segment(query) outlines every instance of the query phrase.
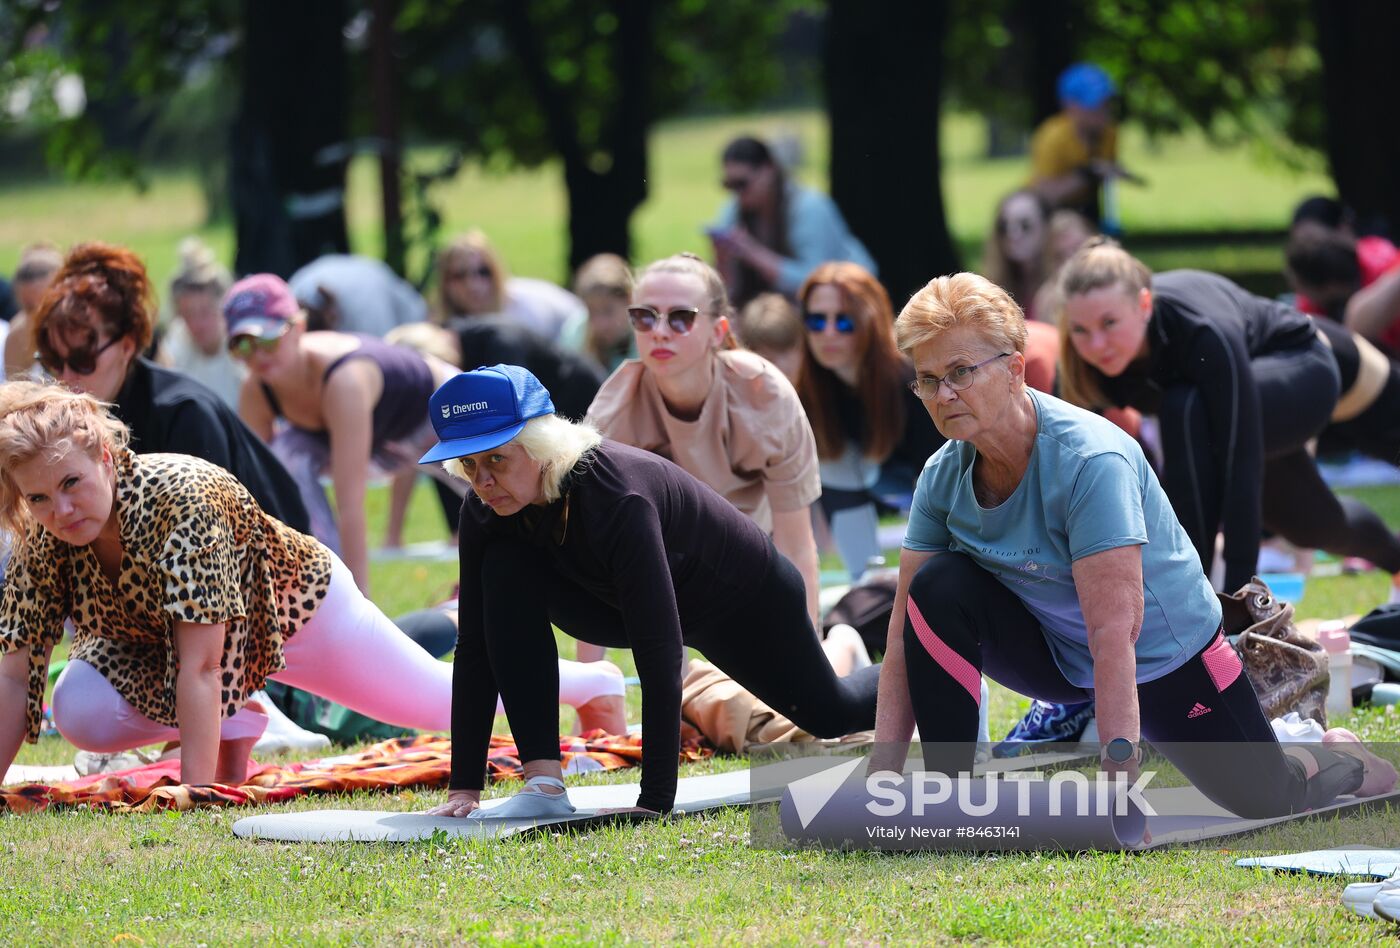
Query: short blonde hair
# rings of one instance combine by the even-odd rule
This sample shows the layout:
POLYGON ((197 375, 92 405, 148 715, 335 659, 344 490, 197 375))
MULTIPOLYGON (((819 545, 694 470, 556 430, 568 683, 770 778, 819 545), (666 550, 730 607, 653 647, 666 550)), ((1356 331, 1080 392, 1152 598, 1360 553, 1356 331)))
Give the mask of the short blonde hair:
POLYGON ((588 258, 577 270, 574 279, 574 293, 580 297, 586 297, 594 294, 615 296, 624 300, 630 300, 633 284, 631 271, 627 261, 617 254, 604 253, 588 258))
POLYGON ((1001 350, 1025 353, 1026 332, 1023 310, 1003 288, 975 273, 963 272, 933 279, 914 295, 904 307, 895 322, 896 343, 901 352, 911 357, 917 347, 954 328, 969 327, 988 337, 1001 350))
POLYGON ((218 260, 213 251, 196 237, 186 237, 179 245, 179 269, 170 284, 172 296, 183 293, 205 293, 221 299, 232 284, 231 274, 218 260))
POLYGON ((1058 375, 1061 397, 1075 405, 1099 411, 1114 406, 1102 389, 1102 374, 1082 358, 1072 344, 1069 322, 1065 314, 1065 304, 1070 298, 1107 288, 1119 288, 1132 299, 1151 286, 1152 270, 1110 238, 1099 236, 1086 241, 1062 267, 1055 286, 1056 314, 1060 338, 1060 369, 1058 375))
POLYGON ((391 330, 383 336, 386 343, 411 349, 425 356, 431 356, 460 369, 462 358, 459 341, 455 333, 441 326, 424 321, 401 324, 391 330))
POLYGON ((737 321, 737 334, 742 345, 752 350, 776 352, 787 352, 804 347, 806 342, 805 326, 793 303, 781 293, 762 293, 744 305, 737 321))
MULTIPOLYGON (((564 478, 591 454, 602 441, 602 436, 596 428, 587 423, 570 421, 554 413, 530 419, 511 442, 519 444, 533 461, 542 464, 541 485, 544 498, 548 503, 559 499, 564 478)), ((460 458, 443 461, 443 468, 453 476, 469 481, 460 458)))
POLYGON ((12 474, 15 467, 41 456, 57 461, 77 448, 96 458, 104 448, 115 453, 125 448, 131 439, 128 428, 109 413, 106 406, 90 395, 75 392, 55 384, 18 380, 0 384, 0 529, 9 533, 18 550, 23 548, 32 520, 12 474))

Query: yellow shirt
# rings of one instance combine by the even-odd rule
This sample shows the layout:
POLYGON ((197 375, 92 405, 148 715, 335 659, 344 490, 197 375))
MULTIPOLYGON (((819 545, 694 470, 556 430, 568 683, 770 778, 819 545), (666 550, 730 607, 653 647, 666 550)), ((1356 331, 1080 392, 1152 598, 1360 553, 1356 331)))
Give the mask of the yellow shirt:
POLYGON ((1117 124, 1108 124, 1092 153, 1077 133, 1068 115, 1062 111, 1044 121, 1033 134, 1030 147, 1032 169, 1031 184, 1064 176, 1094 159, 1114 161, 1117 157, 1117 124))

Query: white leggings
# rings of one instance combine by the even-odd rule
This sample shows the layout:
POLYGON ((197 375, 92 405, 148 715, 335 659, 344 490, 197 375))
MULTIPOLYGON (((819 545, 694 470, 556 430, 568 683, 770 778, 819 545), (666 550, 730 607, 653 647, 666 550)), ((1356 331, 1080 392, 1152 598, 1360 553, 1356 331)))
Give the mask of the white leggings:
MULTIPOLYGON (((361 593, 348 569, 333 555, 332 574, 327 596, 307 623, 282 646, 287 668, 271 677, 277 681, 317 694, 368 716, 395 725, 427 731, 450 731, 453 670, 413 642, 361 593)), ((53 703, 55 723, 64 738, 81 749, 107 753, 178 739, 180 730, 152 721, 128 703, 96 668, 82 660, 70 660, 55 685, 53 703)), ((600 696, 624 694, 623 678, 611 666, 560 660, 560 701, 576 708, 600 696)), ((267 725, 267 716, 246 707, 222 721, 221 740, 258 738, 267 725)))

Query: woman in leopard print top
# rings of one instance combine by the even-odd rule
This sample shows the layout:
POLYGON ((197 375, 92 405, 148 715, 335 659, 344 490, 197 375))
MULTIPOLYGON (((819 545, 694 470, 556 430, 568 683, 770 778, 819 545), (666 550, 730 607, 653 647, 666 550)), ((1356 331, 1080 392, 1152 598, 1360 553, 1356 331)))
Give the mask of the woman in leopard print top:
POLYGON ((359 590, 345 566, 320 543, 265 514, 241 484, 225 470, 198 458, 166 454, 134 455, 126 449, 128 430, 90 396, 28 381, 0 385, 0 526, 18 539, 0 602, 0 772, 11 763, 23 739, 36 740, 49 658, 70 617, 75 629, 69 664, 54 690, 55 723, 80 748, 107 752, 178 738, 181 745, 184 783, 237 782, 245 776, 248 751, 267 721, 247 697, 271 676, 395 724, 434 731, 450 727, 451 667, 436 661, 399 631, 359 590))

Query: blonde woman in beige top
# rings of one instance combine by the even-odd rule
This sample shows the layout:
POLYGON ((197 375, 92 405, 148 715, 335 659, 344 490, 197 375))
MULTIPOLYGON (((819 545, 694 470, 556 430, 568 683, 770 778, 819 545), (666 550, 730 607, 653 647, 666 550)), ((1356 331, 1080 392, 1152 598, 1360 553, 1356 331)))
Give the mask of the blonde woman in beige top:
POLYGON ((813 433, 794 388, 778 369, 755 354, 733 348, 729 333, 729 301, 718 272, 696 256, 682 253, 653 263, 638 275, 629 312, 640 358, 624 362, 602 386, 587 415, 606 437, 665 456, 722 495, 773 537, 775 548, 793 562, 803 576, 813 627, 818 627, 818 562, 809 509, 822 493, 813 433))

